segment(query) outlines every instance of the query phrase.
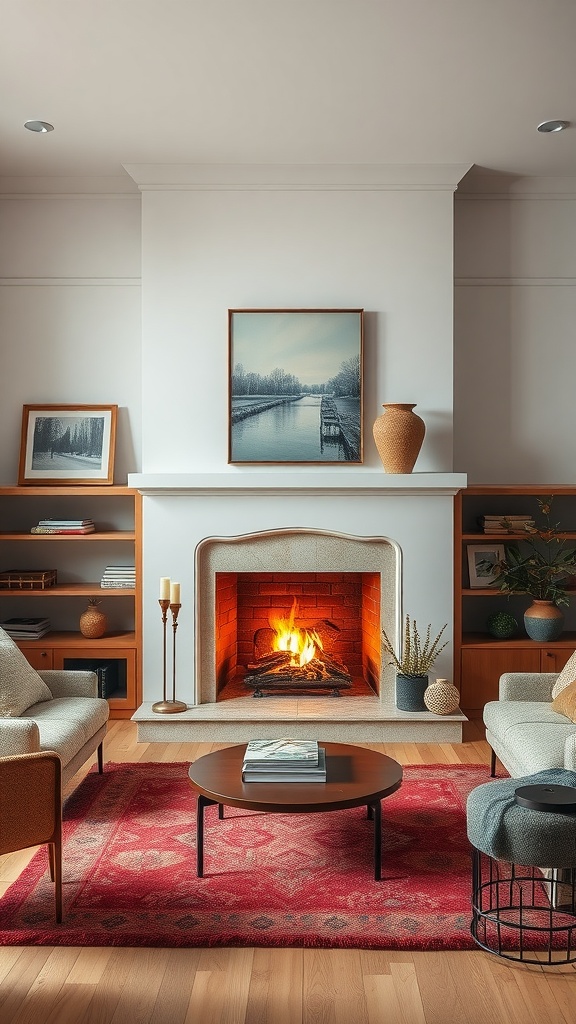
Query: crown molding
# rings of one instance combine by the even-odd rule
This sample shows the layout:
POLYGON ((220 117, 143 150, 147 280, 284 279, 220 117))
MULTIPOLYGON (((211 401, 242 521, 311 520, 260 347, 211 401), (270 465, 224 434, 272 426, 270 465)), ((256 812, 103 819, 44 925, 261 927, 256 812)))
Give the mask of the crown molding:
POLYGON ((132 178, 125 175, 105 177, 100 176, 82 177, 56 176, 0 176, 0 197, 14 199, 39 198, 71 198, 102 197, 111 198, 139 198, 139 192, 132 178))
POLYGON ((242 191, 246 190, 313 191, 447 190, 454 191, 459 182, 469 169, 469 164, 408 165, 338 164, 283 165, 165 164, 125 164, 124 168, 141 190, 242 191))

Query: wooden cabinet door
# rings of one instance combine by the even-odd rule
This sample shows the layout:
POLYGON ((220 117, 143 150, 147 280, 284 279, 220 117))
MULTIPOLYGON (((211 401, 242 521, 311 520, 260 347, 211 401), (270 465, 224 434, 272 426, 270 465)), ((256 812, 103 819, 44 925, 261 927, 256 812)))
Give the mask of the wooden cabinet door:
POLYGON ((24 644, 19 644, 20 649, 32 667, 37 670, 44 669, 53 669, 53 650, 50 648, 41 648, 37 646, 27 646, 24 644))
POLYGON ((551 646, 551 647, 541 651, 541 663, 540 670, 543 672, 560 672, 574 652, 574 647, 561 647, 551 646))
POLYGON ((498 699, 498 686, 500 675, 505 672, 541 672, 541 652, 539 648, 496 648, 464 648, 461 653, 461 707, 464 712, 473 711, 481 712, 486 702, 498 699))
MULTIPOLYGON (((54 656, 54 667, 60 669, 84 668, 90 670, 95 670, 96 666, 118 663, 119 667, 118 675, 119 683, 119 689, 106 695, 111 709, 120 712, 124 711, 128 717, 135 710, 136 704, 136 650, 129 648, 124 649, 81 646, 75 646, 68 648, 56 648, 54 656)), ((115 671, 111 677, 114 679, 115 671)))

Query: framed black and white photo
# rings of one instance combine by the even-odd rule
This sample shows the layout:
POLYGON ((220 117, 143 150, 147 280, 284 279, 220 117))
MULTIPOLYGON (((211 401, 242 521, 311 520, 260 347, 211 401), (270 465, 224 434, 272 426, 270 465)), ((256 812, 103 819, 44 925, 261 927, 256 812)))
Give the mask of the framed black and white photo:
POLYGON ((80 484, 105 485, 113 483, 117 411, 117 405, 24 405, 23 410, 22 431, 18 485, 34 484, 41 485, 65 485, 80 484))
POLYGON ((482 588, 488 587, 497 579, 492 569, 497 563, 505 559, 505 549, 503 544, 483 544, 475 545, 469 544, 467 550, 470 588, 482 588))
POLYGON ((360 464, 363 458, 362 415, 363 309, 230 309, 228 313, 229 359, 229 464, 268 463, 360 464))

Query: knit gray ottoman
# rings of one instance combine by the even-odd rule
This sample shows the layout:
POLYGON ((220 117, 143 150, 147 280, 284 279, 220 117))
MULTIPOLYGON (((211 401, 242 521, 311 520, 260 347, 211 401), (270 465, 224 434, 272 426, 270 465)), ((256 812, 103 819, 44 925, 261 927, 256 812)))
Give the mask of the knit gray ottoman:
POLYGON ((564 964, 576 961, 576 772, 558 768, 545 770, 527 777, 499 780, 479 786, 470 793, 467 802, 467 834, 472 847, 472 936, 477 945, 486 951, 505 958, 530 963, 564 964), (524 791, 518 803, 515 793, 520 789, 524 791))

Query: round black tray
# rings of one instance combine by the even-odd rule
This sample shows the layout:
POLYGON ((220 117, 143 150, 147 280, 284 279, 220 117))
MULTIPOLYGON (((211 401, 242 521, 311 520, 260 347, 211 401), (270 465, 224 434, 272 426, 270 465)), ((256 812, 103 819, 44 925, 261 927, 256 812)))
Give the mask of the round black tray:
POLYGON ((539 784, 520 787, 515 790, 515 800, 520 805, 533 810, 539 810, 551 812, 570 813, 576 813, 576 788, 568 786, 551 784, 539 784))

